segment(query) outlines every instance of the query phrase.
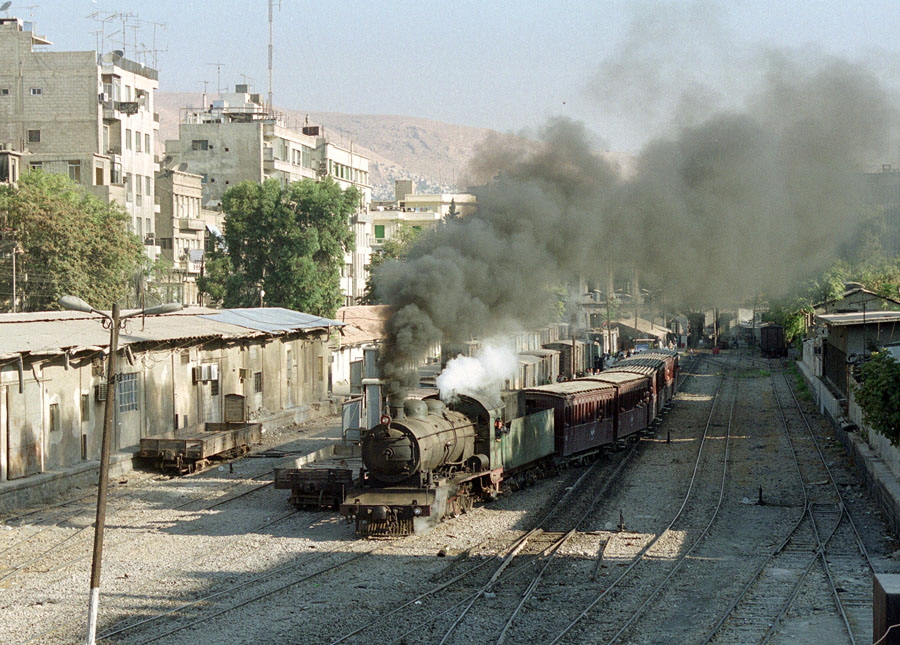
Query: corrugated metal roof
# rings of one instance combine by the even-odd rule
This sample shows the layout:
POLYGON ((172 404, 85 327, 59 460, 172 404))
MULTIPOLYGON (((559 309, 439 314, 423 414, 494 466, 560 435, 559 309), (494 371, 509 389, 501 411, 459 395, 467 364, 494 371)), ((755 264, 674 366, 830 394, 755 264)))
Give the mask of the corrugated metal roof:
MULTIPOLYGON (((261 334, 341 326, 341 322, 279 308, 220 310, 195 306, 176 313, 144 318, 137 316, 128 319, 125 328, 120 331, 119 344, 124 345, 150 341, 165 341, 213 338, 253 337, 261 334)), ((20 354, 57 354, 64 350, 73 349, 106 348, 109 344, 110 331, 102 326, 102 317, 95 314, 67 311, 52 312, 33 312, 13 314, 0 314, 0 358, 7 358, 20 354)), ((123 311, 122 316, 134 312, 123 311)))
POLYGON ((858 312, 835 314, 829 314, 817 315, 816 318, 825 322, 831 325, 839 326, 883 323, 896 322, 900 322, 900 312, 896 311, 872 311, 868 312, 858 312))
POLYGON ((335 320, 294 311, 288 309, 271 307, 267 308, 229 309, 220 311, 215 314, 203 315, 199 317, 263 332, 277 332, 330 327, 341 327, 344 323, 335 320))

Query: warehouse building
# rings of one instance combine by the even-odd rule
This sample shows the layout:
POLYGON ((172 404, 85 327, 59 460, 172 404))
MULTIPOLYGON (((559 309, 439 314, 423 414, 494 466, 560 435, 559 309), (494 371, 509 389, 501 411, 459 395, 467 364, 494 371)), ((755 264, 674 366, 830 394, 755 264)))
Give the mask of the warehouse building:
MULTIPOLYGON (((214 310, 195 307, 175 314, 130 318, 120 333, 111 449, 119 458, 119 470, 127 470, 141 438, 200 423, 223 421, 225 401, 239 405, 246 420, 279 418, 299 422, 330 411, 329 374, 332 332, 341 326, 340 322, 280 308, 214 310)), ((0 510, 4 509, 4 495, 32 485, 29 480, 82 473, 85 483, 94 483, 100 453, 107 386, 106 367, 111 334, 100 315, 65 311, 0 315, 0 510)))

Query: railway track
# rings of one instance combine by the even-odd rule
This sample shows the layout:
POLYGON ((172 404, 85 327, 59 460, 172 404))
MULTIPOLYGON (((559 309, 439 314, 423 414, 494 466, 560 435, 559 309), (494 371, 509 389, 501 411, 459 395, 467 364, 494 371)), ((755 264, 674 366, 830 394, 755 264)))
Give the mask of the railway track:
MULTIPOLYGON (((196 497, 199 487, 186 477, 189 499, 171 494, 142 502, 182 506, 182 522, 165 515, 128 518, 130 544, 116 545, 101 613, 100 640, 119 645, 156 642, 183 643, 211 640, 241 642, 288 642, 307 633, 310 643, 381 643, 560 642, 621 643, 664 635, 671 642, 700 642, 770 550, 759 538, 776 532, 780 542, 803 507, 799 486, 791 484, 781 493, 768 483, 763 492, 765 505, 755 504, 757 473, 728 468, 726 505, 715 522, 709 519, 724 456, 725 408, 735 388, 751 383, 768 387, 761 364, 751 365, 725 357, 703 358, 712 371, 683 365, 682 377, 695 373, 694 385, 683 389, 667 423, 675 422, 669 447, 665 425, 636 449, 640 459, 617 474, 611 472, 630 451, 615 453, 611 460, 564 472, 534 489, 525 490, 442 526, 435 534, 388 541, 356 541, 341 531, 327 530, 318 546, 312 527, 334 525, 328 514, 284 513, 283 501, 252 493, 250 483, 206 500, 196 497), (711 392, 723 380, 704 454, 711 462, 699 467, 697 488, 706 492, 689 503, 692 514, 654 546, 649 544, 680 505, 672 500, 684 487, 646 487, 643 475, 659 467, 675 482, 694 467, 702 427, 699 417, 713 406, 711 392), (181 581, 168 573, 168 567, 148 566, 142 576, 120 583, 123 570, 114 560, 147 557, 154 532, 178 537, 172 571, 184 571, 181 581), (752 553, 730 534, 722 513, 730 521, 758 513, 777 520, 761 524, 752 553), (688 585, 691 578, 716 579, 706 567, 727 565, 715 602, 686 603, 684 593, 704 594, 688 585), (470 521, 488 516, 504 522, 500 528, 468 534, 470 521), (659 631, 678 614, 685 623, 696 622, 695 631, 659 631), (710 521, 709 533, 673 572, 678 559, 710 521), (610 593, 605 591, 642 550, 643 559, 610 593), (552 502, 538 503, 540 489, 561 492, 552 502), (559 633, 587 607, 587 612, 567 634, 559 633), (258 547, 272 553, 263 561, 253 555, 258 547), (195 548, 214 539, 216 552, 195 548), (458 557, 440 558, 441 547, 458 557), (604 487, 606 477, 617 479, 617 484, 604 487), (152 533, 143 531, 165 518, 152 533), (740 581, 727 579, 739 569, 740 581), (222 516, 233 517, 225 529, 222 516)), ((836 588, 857 643, 866 642, 864 622, 870 620, 871 590, 856 584, 860 560, 850 520, 824 497, 813 496, 807 519, 783 557, 817 547, 816 532, 825 545, 798 587, 799 574, 784 582, 783 597, 767 613, 782 615, 766 643, 796 642, 796 625, 828 607, 830 620, 838 620, 831 589, 836 588), (827 557, 832 584, 822 563, 827 557)), ((64 643, 81 630, 83 618, 80 607, 65 614, 48 607, 46 620, 21 643, 64 643)), ((755 448, 765 464, 776 445, 749 432, 737 417, 731 450, 755 448)), ((804 462, 810 489, 818 495, 826 478, 804 462)), ((781 399, 788 401, 782 374, 769 370, 781 399)), ((795 571, 801 567, 786 559, 770 569, 795 571)), ((741 642, 722 632, 712 642, 741 642)), ((793 476, 779 459, 773 468, 793 476)), ((764 416, 759 426, 779 429, 764 416)))
MULTIPOLYGON (((593 471, 598 468, 596 463, 542 514, 532 529, 508 545, 505 554, 498 553, 422 593, 371 621, 331 641, 331 645, 349 642, 375 642, 391 643, 422 642, 445 643, 467 641, 472 629, 478 629, 482 641, 487 633, 499 643, 521 641, 517 620, 521 613, 531 611, 529 603, 534 596, 546 590, 547 584, 556 585, 567 568, 568 557, 556 558, 575 542, 581 542, 579 549, 594 552, 591 569, 596 570, 608 538, 604 532, 579 533, 578 529, 592 516, 598 504, 602 505, 611 486, 619 480, 637 451, 636 443, 617 463, 614 469, 598 477, 593 471), (391 617, 402 612, 408 627, 399 631, 388 629, 391 617)), ((459 570, 461 561, 472 561, 470 554, 446 567, 446 575, 459 570)))
POLYGON ((790 446, 797 484, 804 498, 796 521, 778 545, 758 566, 701 642, 706 643, 753 643, 790 642, 795 636, 784 636, 780 628, 802 592, 812 590, 817 620, 822 620, 821 611, 830 606, 838 630, 832 634, 833 642, 871 642, 871 578, 868 585, 859 585, 859 568, 862 563, 871 572, 873 568, 860 535, 847 510, 845 503, 809 422, 785 374, 780 371, 772 379, 773 394, 779 408, 784 434, 790 446))
POLYGON ((624 567, 618 575, 598 576, 598 588, 586 588, 578 605, 583 608, 575 615, 560 606, 560 611, 567 619, 558 621, 540 637, 548 643, 574 642, 615 643, 643 613, 669 581, 681 568, 692 551, 699 545, 717 516, 721 503, 728 466, 729 439, 734 405, 738 395, 737 385, 726 372, 722 376, 711 398, 709 412, 701 434, 688 483, 677 510, 663 529, 635 536, 630 542, 620 538, 619 561, 624 567), (724 389, 731 389, 730 402, 721 405, 724 389), (717 484, 711 487, 704 483, 710 479, 717 484), (684 543, 693 534, 689 544, 684 543))
MULTIPOLYGON (((33 532, 17 540, 6 549, 3 557, 8 566, 0 572, 0 586, 30 586, 32 577, 39 577, 41 586, 71 579, 74 566, 88 561, 91 556, 92 523, 79 527, 65 525, 87 520, 85 516, 94 510, 80 507, 59 518, 58 514, 48 518, 54 523, 45 530, 33 532), (59 530, 66 530, 67 535, 58 537, 59 530)), ((122 489, 115 494, 116 503, 110 516, 109 533, 105 545, 108 559, 128 560, 136 544, 134 530, 123 530, 119 527, 138 527, 142 523, 130 516, 135 510, 159 504, 160 500, 171 499, 170 492, 158 490, 155 485, 161 483, 154 480, 154 490, 135 496, 133 490, 122 489)), ((272 482, 258 483, 259 479, 272 476, 273 471, 255 468, 245 476, 213 491, 199 486, 190 490, 185 500, 169 505, 172 511, 197 506, 189 512, 203 514, 269 487, 272 482)), ((79 614, 44 620, 38 633, 27 642, 40 643, 51 642, 54 637, 82 623, 85 618, 79 614)), ((253 530, 260 530, 291 517, 295 510, 268 521, 253 530)), ((143 583, 147 589, 164 574, 143 583)), ((171 481, 173 486, 183 484, 186 478, 171 481)), ((202 478, 202 474, 198 473, 188 478, 202 478)), ((19 517, 34 517, 35 513, 29 513, 19 517)), ((204 530, 194 525, 193 532, 204 530)))

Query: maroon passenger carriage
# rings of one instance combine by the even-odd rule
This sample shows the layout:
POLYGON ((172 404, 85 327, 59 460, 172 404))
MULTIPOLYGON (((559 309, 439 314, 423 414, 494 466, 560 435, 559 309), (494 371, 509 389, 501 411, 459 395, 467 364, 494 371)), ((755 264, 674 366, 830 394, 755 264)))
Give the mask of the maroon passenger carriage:
POLYGON ((615 441, 616 389, 613 384, 584 381, 568 381, 529 388, 523 391, 526 416, 549 408, 554 412, 555 455, 559 458, 565 458, 576 453, 591 453, 615 441))
POLYGON ((523 393, 526 415, 551 408, 554 412, 556 458, 565 458, 575 454, 587 456, 604 447, 637 434, 647 428, 656 416, 655 395, 656 373, 644 374, 611 369, 596 375, 575 380, 525 389, 523 393))
POLYGON ((609 371, 629 371, 655 377, 655 394, 656 400, 655 409, 657 415, 670 405, 675 393, 679 368, 677 352, 667 350, 655 350, 649 352, 645 352, 617 362, 609 371))
POLYGON ((656 417, 655 374, 636 373, 629 371, 618 371, 613 367, 598 374, 580 379, 575 382, 586 382, 612 385, 615 389, 616 404, 615 425, 615 440, 621 440, 645 430, 656 417))

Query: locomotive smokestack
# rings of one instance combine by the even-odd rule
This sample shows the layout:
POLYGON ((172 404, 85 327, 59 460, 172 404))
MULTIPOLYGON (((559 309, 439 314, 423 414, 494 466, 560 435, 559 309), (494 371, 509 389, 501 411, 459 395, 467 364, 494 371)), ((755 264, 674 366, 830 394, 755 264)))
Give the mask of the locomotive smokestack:
POLYGON ((405 418, 404 403, 407 398, 407 392, 405 388, 400 388, 394 390, 388 397, 389 408, 391 417, 395 419, 401 419, 405 418))

